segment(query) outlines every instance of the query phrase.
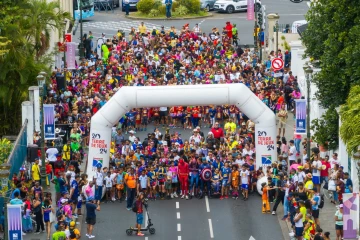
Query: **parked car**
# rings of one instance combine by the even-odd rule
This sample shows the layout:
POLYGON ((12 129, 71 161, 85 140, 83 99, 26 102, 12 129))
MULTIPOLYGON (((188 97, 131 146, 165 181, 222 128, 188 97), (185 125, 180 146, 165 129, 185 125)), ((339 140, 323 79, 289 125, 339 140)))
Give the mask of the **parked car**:
MULTIPOLYGON (((130 4, 129 2, 130 5, 129 10, 137 10, 137 6, 138 0, 129 0, 130 4)), ((122 6, 121 4, 122 8, 122 11, 125 12, 125 2, 124 0, 120 0, 122 1, 122 6)))
MULTIPOLYGON (((232 13, 240 11, 247 11, 247 0, 219 0, 215 2, 214 7, 215 11, 223 12, 232 13)), ((257 1, 258 0, 254 1, 257 2, 257 1)))
POLYGON ((217 0, 201 0, 201 9, 205 10, 206 11, 214 10, 214 5, 216 1, 217 0))

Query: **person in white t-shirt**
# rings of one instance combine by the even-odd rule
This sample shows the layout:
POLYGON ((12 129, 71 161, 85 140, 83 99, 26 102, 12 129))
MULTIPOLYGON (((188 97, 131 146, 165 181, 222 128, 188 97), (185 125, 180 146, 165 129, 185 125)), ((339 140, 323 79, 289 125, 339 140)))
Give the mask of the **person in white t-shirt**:
POLYGON ((49 148, 48 150, 47 148, 46 155, 47 153, 47 158, 48 158, 50 162, 55 162, 57 159, 57 155, 59 152, 57 148, 49 148))
POLYGON ((241 155, 237 155, 236 157, 235 164, 237 164, 239 168, 240 169, 245 162, 242 158, 242 156, 241 155))
POLYGON ((95 200, 100 201, 102 197, 102 190, 104 183, 104 176, 102 171, 101 170, 102 165, 98 165, 97 168, 97 170, 94 176, 95 190, 95 200))
POLYGON ((145 195, 146 197, 147 192, 146 192, 148 185, 148 176, 146 174, 145 170, 142 170, 140 177, 139 175, 138 186, 138 192, 143 192, 145 195))
POLYGON ((104 181, 105 179, 106 195, 106 202, 107 202, 111 199, 111 195, 113 184, 113 182, 111 178, 111 172, 109 172, 111 171, 107 172, 107 176, 105 176, 104 181))
POLYGON ((288 157, 290 165, 291 166, 294 162, 295 164, 296 158, 296 148, 294 144, 294 140, 290 140, 289 143, 290 147, 289 148, 288 157))
POLYGON ((249 181, 249 176, 250 174, 245 165, 244 166, 243 164, 242 169, 240 172, 241 183, 242 193, 244 198, 242 199, 247 200, 248 198, 249 181))
POLYGON ((332 157, 329 162, 330 162, 332 170, 334 168, 335 164, 336 164, 340 165, 340 160, 338 159, 338 155, 337 153, 333 153, 332 157))
POLYGON ((320 175, 322 168, 322 164, 318 157, 319 156, 315 154, 314 157, 314 159, 311 165, 312 167, 312 176, 313 174, 312 180, 314 184, 317 188, 317 191, 320 192, 320 175))

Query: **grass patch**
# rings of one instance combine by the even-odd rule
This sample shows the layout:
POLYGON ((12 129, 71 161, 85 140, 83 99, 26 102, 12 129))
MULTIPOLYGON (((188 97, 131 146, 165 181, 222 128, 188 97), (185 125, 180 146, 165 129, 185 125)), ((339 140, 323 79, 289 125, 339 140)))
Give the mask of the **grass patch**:
MULTIPOLYGON (((180 16, 175 13, 177 12, 172 12, 172 18, 181 18, 198 17, 205 17, 210 15, 209 13, 204 11, 200 11, 199 13, 195 14, 189 14, 180 16)), ((140 12, 133 12, 135 13, 130 13, 130 17, 131 16, 142 18, 154 19, 155 18, 166 18, 166 15, 164 14, 159 14, 158 16, 154 17, 148 15, 140 12)))

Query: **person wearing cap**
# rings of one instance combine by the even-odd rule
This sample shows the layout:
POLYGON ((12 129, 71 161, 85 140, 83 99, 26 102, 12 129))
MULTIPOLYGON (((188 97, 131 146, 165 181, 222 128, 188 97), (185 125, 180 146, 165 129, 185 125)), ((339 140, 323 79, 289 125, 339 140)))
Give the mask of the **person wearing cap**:
POLYGON ((336 236, 336 240, 340 240, 343 239, 343 234, 344 236, 343 229, 343 204, 341 204, 340 203, 339 208, 336 212, 334 217, 335 223, 336 236))
POLYGON ((86 236, 89 238, 95 238, 94 234, 93 236, 92 234, 94 226, 96 223, 96 211, 100 211, 100 201, 96 201, 93 197, 89 197, 87 200, 86 207, 86 215, 87 231, 86 236))

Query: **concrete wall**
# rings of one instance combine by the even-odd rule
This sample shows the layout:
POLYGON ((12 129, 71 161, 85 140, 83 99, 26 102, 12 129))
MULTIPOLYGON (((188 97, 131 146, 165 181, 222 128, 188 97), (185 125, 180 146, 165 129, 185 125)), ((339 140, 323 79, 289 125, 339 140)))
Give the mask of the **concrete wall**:
MULTIPOLYGON (((286 49, 285 50, 284 43, 286 41, 290 46, 290 42, 297 41, 301 40, 299 34, 295 33, 285 33, 279 32, 278 35, 278 49, 282 49, 280 50, 284 53, 286 49), (282 37, 285 37, 285 40, 283 40, 282 37)), ((276 43, 276 32, 273 33, 274 42, 276 43)), ((274 45, 272 51, 273 49, 276 53, 276 45, 274 45)))

